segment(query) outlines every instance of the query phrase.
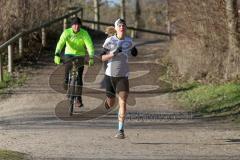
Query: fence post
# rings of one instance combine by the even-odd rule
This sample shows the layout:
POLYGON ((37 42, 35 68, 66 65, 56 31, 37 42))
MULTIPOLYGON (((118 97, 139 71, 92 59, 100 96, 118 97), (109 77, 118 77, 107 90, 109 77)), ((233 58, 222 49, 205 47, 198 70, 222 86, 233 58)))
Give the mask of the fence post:
POLYGON ((3 71, 2 58, 2 54, 0 52, 0 82, 4 81, 3 80, 3 71))
POLYGON ((63 29, 64 31, 67 27, 67 18, 64 18, 63 23, 63 29))
POLYGON ((42 35, 42 46, 45 47, 46 47, 46 32, 45 28, 43 28, 41 29, 42 35))
POLYGON ((172 40, 171 29, 171 24, 169 20, 167 23, 167 28, 169 36, 169 40, 172 40))
POLYGON ((9 45, 8 48, 8 72, 12 74, 13 68, 13 61, 12 57, 13 53, 12 54, 13 49, 12 51, 12 45, 9 45))
POLYGON ((80 14, 80 18, 83 19, 83 9, 81 9, 80 14))
POLYGON ((23 49, 23 40, 21 36, 19 39, 19 56, 22 57, 23 49))
POLYGON ((135 38, 136 32, 135 30, 131 30, 131 38, 135 38))

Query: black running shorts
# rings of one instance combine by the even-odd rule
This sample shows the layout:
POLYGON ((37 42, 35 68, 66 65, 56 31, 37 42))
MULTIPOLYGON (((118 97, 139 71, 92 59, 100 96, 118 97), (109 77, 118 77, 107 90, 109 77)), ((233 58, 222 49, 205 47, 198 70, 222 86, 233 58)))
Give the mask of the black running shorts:
POLYGON ((129 92, 129 84, 128 77, 112 77, 105 75, 106 91, 106 96, 110 98, 111 98, 115 97, 116 93, 119 93, 121 91, 129 92))

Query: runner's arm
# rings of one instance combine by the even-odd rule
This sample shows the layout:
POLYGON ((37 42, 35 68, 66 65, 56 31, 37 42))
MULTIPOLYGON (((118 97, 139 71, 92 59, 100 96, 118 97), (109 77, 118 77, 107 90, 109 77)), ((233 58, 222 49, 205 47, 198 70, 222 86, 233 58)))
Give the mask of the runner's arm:
POLYGON ((114 57, 114 54, 109 52, 111 51, 110 50, 105 48, 103 48, 103 50, 100 56, 102 61, 104 62, 107 61, 113 57, 114 57))

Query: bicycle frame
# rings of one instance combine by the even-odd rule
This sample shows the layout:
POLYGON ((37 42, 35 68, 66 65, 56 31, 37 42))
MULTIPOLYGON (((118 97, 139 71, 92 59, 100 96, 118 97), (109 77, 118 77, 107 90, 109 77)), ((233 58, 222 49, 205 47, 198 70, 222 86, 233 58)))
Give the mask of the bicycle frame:
POLYGON ((77 81, 78 81, 78 66, 79 62, 80 62, 81 65, 86 65, 88 65, 88 61, 87 63, 84 56, 84 59, 83 64, 82 64, 81 60, 79 61, 79 59, 76 57, 71 60, 72 66, 71 70, 69 72, 68 78, 68 82, 67 97, 68 97, 70 102, 69 109, 69 115, 72 116, 74 112, 74 108, 76 107, 76 103, 78 96, 79 98, 78 92, 80 88, 81 87, 77 85, 79 85, 77 81))
POLYGON ((69 115, 72 116, 74 112, 74 108, 76 107, 75 104, 76 106, 77 94, 78 94, 77 91, 77 84, 78 86, 77 81, 78 74, 77 65, 77 60, 79 59, 74 59, 72 62, 72 68, 69 73, 68 80, 68 86, 67 95, 69 99, 70 103, 69 110, 69 115))

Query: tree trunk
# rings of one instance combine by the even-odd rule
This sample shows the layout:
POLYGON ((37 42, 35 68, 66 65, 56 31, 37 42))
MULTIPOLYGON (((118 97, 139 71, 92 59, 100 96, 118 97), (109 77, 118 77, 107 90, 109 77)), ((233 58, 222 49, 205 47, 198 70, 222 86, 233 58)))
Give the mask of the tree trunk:
MULTIPOLYGON (((134 26, 135 28, 139 28, 139 24, 141 16, 141 11, 140 4, 139 0, 135 0, 135 16, 134 17, 135 21, 134 26)), ((131 37, 136 38, 137 38, 137 33, 138 32, 134 31, 133 30, 132 35, 131 37)))
POLYGON ((93 24, 93 29, 98 30, 100 29, 99 24, 100 16, 99 5, 100 7, 99 0, 94 0, 94 21, 99 22, 97 24, 93 24))
POLYGON ((0 82, 4 81, 3 80, 3 66, 2 61, 3 63, 2 58, 2 53, 0 53, 0 82))
POLYGON ((237 28, 237 21, 238 15, 237 4, 237 0, 226 0, 226 12, 228 20, 228 25, 229 33, 228 38, 229 44, 229 48, 232 50, 238 49, 238 45, 237 28))
POLYGON ((125 11, 125 0, 121 0, 121 6, 120 10, 121 14, 120 12, 120 17, 125 20, 126 20, 125 11))
POLYGON ((228 54, 226 70, 225 78, 234 77, 239 74, 239 67, 240 58, 239 60, 240 55, 239 54, 239 50, 237 28, 238 9, 237 4, 237 0, 226 0, 226 11, 228 26, 228 54))

